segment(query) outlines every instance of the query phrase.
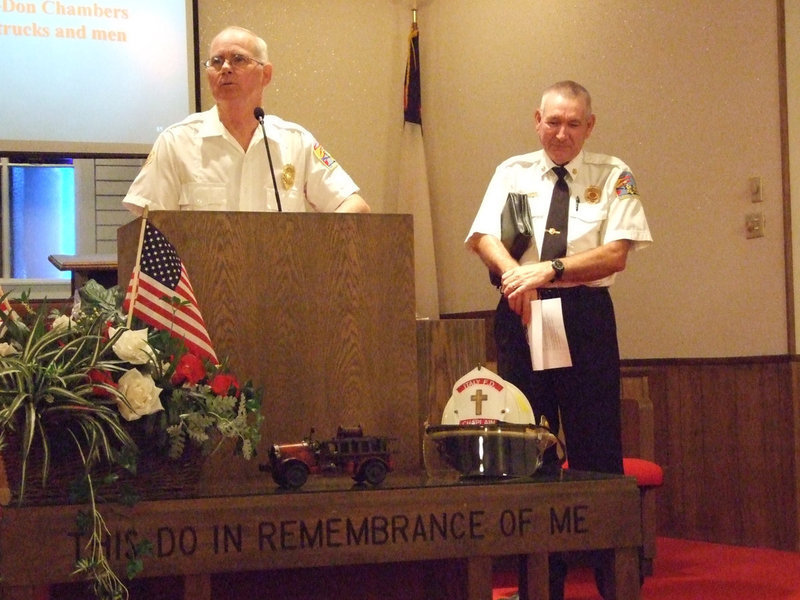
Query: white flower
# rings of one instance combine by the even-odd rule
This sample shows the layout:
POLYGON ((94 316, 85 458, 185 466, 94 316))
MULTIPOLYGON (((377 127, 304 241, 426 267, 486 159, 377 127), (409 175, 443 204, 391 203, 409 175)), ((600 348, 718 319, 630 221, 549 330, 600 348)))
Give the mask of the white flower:
POLYGON ((3 341, 0 345, 0 357, 5 357, 20 353, 17 349, 9 343, 3 341))
POLYGON ((65 331, 71 329, 75 327, 75 322, 68 316, 63 314, 54 319, 52 326, 52 331, 65 331))
POLYGON ((159 398, 162 388, 158 388, 150 375, 144 375, 136 369, 130 369, 119 379, 118 388, 127 401, 127 405, 121 398, 117 400, 118 407, 121 414, 128 421, 136 420, 143 416, 157 412, 164 409, 159 398))
MULTIPOLYGON (((148 329, 141 329, 139 330, 125 330, 114 344, 113 349, 115 353, 119 358, 132 364, 146 364, 154 358, 154 352, 147 340, 148 329)), ((117 329, 109 326, 109 336, 113 338, 117 329)))

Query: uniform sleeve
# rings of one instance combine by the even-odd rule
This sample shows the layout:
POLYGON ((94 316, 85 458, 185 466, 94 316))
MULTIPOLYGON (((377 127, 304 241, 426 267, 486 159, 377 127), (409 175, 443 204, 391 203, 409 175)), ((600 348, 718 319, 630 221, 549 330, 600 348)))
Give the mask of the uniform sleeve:
POLYGON ((359 192, 359 188, 343 168, 316 140, 310 133, 304 131, 303 142, 307 156, 307 175, 305 193, 307 201, 318 212, 332 212, 346 199, 351 195, 359 192))
POLYGON ((509 189, 504 170, 502 166, 497 168, 488 186, 470 230, 465 240, 466 243, 474 234, 486 234, 501 238, 501 221, 500 217, 509 189))
POLYGON ((603 238, 603 243, 624 239, 633 242, 631 249, 635 250, 644 248, 652 243, 652 238, 633 174, 626 166, 620 169, 615 169, 608 181, 606 191, 609 195, 609 211, 603 238))
POLYGON ((123 205, 138 216, 146 206, 151 210, 178 210, 179 206, 180 190, 179 178, 172 153, 169 148, 167 133, 165 132, 158 137, 145 163, 137 176, 132 183, 123 201, 123 205))

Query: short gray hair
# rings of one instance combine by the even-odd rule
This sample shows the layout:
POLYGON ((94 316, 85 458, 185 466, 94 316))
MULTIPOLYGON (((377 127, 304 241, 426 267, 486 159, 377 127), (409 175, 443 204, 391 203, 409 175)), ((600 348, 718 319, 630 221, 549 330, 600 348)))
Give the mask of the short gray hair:
POLYGON ((544 98, 551 93, 556 93, 568 98, 583 98, 586 108, 586 117, 592 116, 592 102, 590 93, 585 87, 572 80, 565 80, 553 84, 546 88, 542 94, 542 99, 541 110, 544 110, 544 98))
POLYGON ((247 35, 252 41, 252 47, 254 58, 264 63, 268 62, 268 47, 266 41, 252 31, 246 28, 238 26, 230 26, 226 27, 216 35, 214 39, 226 31, 236 31, 247 35))

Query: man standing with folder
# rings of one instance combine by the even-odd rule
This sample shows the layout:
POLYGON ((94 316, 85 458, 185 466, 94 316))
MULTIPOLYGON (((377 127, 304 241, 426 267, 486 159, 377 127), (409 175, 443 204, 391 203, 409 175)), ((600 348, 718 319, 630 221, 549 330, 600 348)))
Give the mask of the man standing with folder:
MULTIPOLYGON (((608 289, 617 274, 625 268, 629 251, 649 245, 652 240, 633 176, 627 165, 615 157, 582 150, 596 123, 588 90, 573 81, 563 81, 546 88, 535 116, 536 128, 543 149, 508 159, 497 167, 465 243, 500 279, 501 298, 494 318, 499 375, 520 388, 530 401, 537 417, 544 414, 554 431, 563 428, 570 468, 622 474, 619 353, 613 305, 608 289), (553 302, 557 316, 563 320, 571 366, 539 370, 533 368, 527 330, 531 315, 531 301, 553 302), (533 225, 532 244, 516 261, 501 242, 500 216, 509 192, 527 194, 533 225)), ((562 599, 566 565, 560 556, 551 557, 551 600, 562 599)), ((544 471, 556 471, 560 465, 554 447, 545 454, 544 471)))

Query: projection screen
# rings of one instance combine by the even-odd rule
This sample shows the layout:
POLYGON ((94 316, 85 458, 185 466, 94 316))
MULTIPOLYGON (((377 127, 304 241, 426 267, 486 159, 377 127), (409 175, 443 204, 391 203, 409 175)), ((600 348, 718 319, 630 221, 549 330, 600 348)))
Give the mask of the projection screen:
POLYGON ((196 82, 196 0, 0 0, 0 53, 3 57, 2 92, 0 96, 0 155, 23 154, 57 154, 67 156, 146 156, 160 130, 198 109, 199 97, 196 82))

